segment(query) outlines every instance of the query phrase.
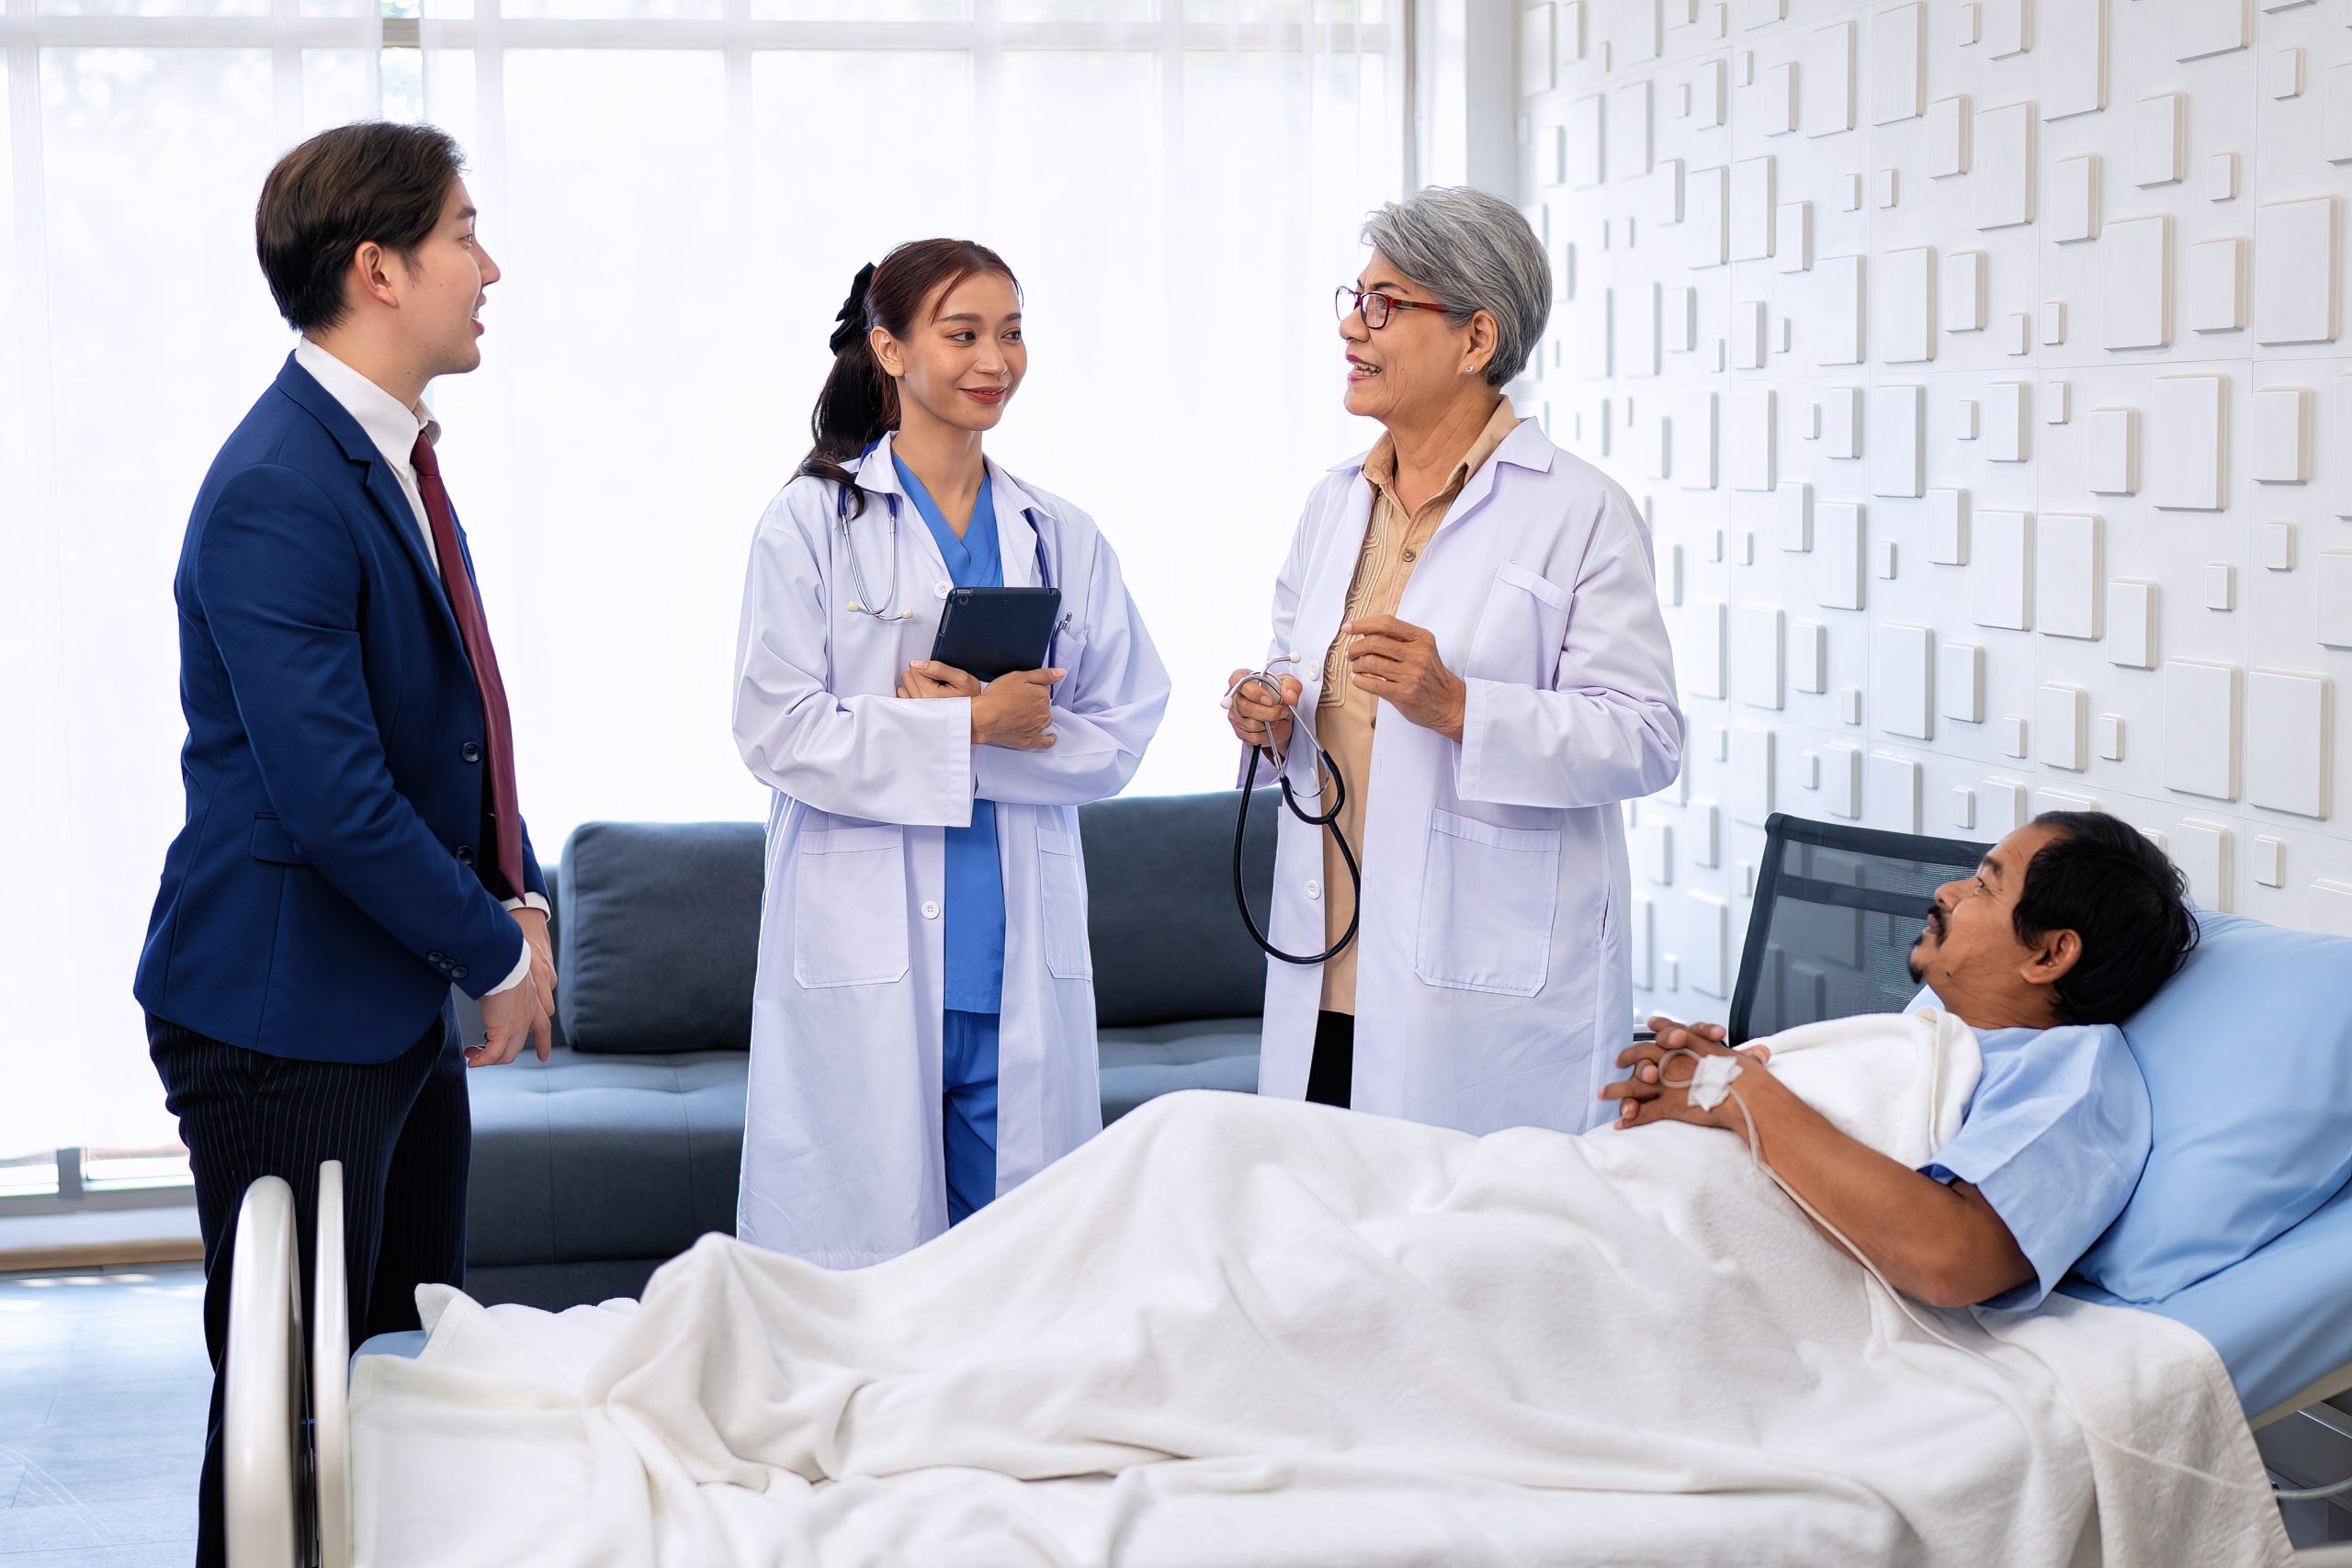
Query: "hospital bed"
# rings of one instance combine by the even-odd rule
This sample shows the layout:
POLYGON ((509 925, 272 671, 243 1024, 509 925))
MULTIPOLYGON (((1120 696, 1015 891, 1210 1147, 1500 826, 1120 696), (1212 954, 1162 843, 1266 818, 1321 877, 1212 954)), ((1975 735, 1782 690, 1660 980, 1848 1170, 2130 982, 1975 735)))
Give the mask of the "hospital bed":
MULTIPOLYGON (((315 1280, 306 1337, 293 1198, 285 1181, 265 1177, 247 1191, 236 1232, 224 1416, 224 1488, 232 1568, 347 1568, 353 1560, 353 1448, 346 1397, 352 1356, 345 1304, 341 1167, 322 1167, 315 1280)), ((1986 846, 1962 840, 1898 834, 1773 816, 1727 1024, 1736 1043, 1826 1017, 1902 1010, 1917 993, 1903 962, 1933 888, 1975 868, 1986 846)), ((2233 1375, 2268 1464, 2292 1486, 2341 1480, 2340 1454, 2352 1451, 2352 1411, 2324 1403, 2352 1389, 2352 1314, 2344 1305, 2352 1240, 2352 1187, 2249 1258, 2152 1309, 2188 1325, 2211 1342, 2233 1375)), ((2298 1568, 2352 1568, 2352 1540, 2300 1551, 2298 1568)), ((381 1336, 358 1353, 415 1355, 423 1335, 381 1336)))

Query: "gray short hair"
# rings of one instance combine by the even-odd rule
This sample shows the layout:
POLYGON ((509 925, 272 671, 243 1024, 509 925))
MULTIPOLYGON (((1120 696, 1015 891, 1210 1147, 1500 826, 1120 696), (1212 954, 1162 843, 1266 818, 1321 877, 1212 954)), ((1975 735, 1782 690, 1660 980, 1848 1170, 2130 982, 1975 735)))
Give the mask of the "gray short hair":
POLYGON ((1468 186, 1430 186, 1368 214, 1361 237, 1412 280, 1429 288, 1448 309, 1445 314, 1458 327, 1484 309, 1498 322, 1498 345, 1483 376, 1488 385, 1500 387, 1520 373, 1535 349, 1551 315, 1552 288, 1548 257, 1520 209, 1500 197, 1468 186))

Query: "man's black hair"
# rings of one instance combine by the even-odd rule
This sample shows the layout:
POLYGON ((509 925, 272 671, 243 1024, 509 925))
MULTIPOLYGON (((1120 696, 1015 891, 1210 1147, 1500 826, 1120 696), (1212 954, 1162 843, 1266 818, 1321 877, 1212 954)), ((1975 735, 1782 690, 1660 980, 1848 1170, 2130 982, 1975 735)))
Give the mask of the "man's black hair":
POLYGON ((2012 919, 2018 939, 2030 946, 2053 931, 2074 930, 2081 940, 2081 957, 2052 987, 2055 1013, 2063 1023, 2120 1023, 2142 1007, 2178 970, 2198 940, 2198 926, 2187 904, 2185 879, 2161 849, 2133 828, 2114 816, 2094 811, 2053 811, 2035 817, 2034 823, 2059 832, 2031 857, 2012 919))

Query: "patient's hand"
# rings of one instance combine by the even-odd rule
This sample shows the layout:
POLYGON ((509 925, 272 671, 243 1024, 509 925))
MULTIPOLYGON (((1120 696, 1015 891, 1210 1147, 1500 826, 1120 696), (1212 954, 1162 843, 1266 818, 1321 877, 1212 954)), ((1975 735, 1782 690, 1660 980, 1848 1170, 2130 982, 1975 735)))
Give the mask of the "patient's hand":
POLYGON ((1630 1047, 1617 1057, 1617 1066, 1633 1069, 1625 1079, 1604 1086, 1600 1098, 1621 1102, 1616 1126, 1621 1129, 1668 1119, 1729 1129, 1743 1125, 1736 1105, 1727 1097, 1711 1111, 1691 1105, 1686 1086, 1697 1066, 1684 1058, 1667 1059, 1676 1050, 1689 1050, 1702 1056, 1736 1055, 1743 1061, 1743 1075, 1764 1071, 1770 1047, 1757 1045, 1732 1052, 1722 1043, 1727 1033, 1721 1024, 1687 1025, 1661 1015, 1648 1021, 1656 1040, 1630 1047))

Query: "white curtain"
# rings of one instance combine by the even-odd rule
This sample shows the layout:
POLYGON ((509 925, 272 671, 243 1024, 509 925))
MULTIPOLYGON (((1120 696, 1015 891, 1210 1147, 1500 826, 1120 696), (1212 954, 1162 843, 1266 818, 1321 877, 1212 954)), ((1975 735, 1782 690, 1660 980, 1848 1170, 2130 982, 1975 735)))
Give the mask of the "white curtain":
POLYGON ((0 272, 0 1158, 60 1145, 152 1145, 171 1139, 128 987, 164 847, 181 819, 172 570, 190 500, 208 461, 289 346, 252 259, 251 206, 273 157, 317 128, 368 115, 433 119, 466 145, 485 242, 506 273, 490 295, 483 369, 435 386, 447 480, 468 521, 515 713, 523 796, 544 857, 587 818, 751 818, 763 807, 729 738, 728 679, 744 554, 753 520, 803 454, 832 316, 856 267, 900 240, 940 233, 978 238, 1001 252, 1025 286, 1031 377, 991 448, 1013 470, 1092 511, 1119 550, 1178 692, 1136 790, 1223 788, 1232 758, 1216 701, 1226 671, 1259 656, 1272 575, 1309 484, 1370 437, 1343 415, 1330 288, 1356 273, 1360 217, 1404 182, 1405 26, 1389 0, 495 0, 426 8, 417 50, 385 50, 374 10, 331 16, 333 0, 7 0, 0 272))

